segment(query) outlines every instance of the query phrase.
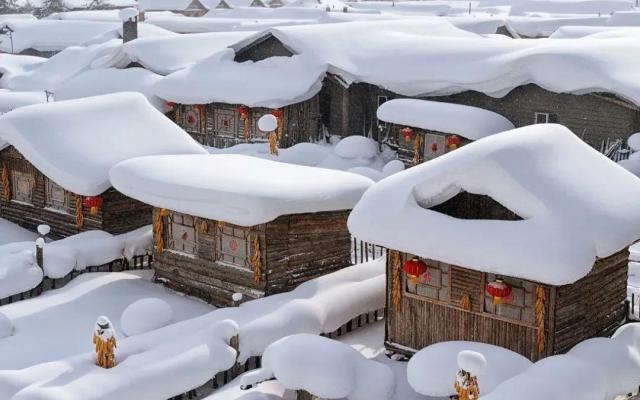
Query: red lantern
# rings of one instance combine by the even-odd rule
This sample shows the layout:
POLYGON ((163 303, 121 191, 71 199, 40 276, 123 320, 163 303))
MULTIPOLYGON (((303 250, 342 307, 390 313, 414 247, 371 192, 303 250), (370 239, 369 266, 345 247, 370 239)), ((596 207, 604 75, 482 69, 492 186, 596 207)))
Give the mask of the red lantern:
POLYGON ((404 139, 404 140, 408 142, 408 141, 412 140, 414 133, 412 129, 408 127, 404 127, 400 132, 404 139))
POLYGON ((246 117, 248 116, 250 111, 249 107, 243 105, 238 107, 238 112, 241 117, 246 117))
POLYGON ((423 261, 415 257, 411 259, 406 261, 405 261, 403 265, 403 269, 405 274, 410 280, 412 284, 416 284, 418 282, 418 278, 423 274, 427 273, 427 264, 423 261))
POLYGON ((502 279, 496 278, 496 280, 487 284, 486 289, 488 293, 492 296, 494 305, 501 305, 504 301, 507 298, 511 295, 512 291, 512 286, 504 282, 502 279))
POLYGON ((176 106, 177 105, 173 102, 168 101, 166 102, 165 103, 165 107, 170 111, 174 110, 176 106))
POLYGON ((85 197, 83 200, 83 206, 84 206, 90 209, 90 214, 92 215, 96 215, 98 211, 98 209, 102 207, 103 203, 103 199, 102 196, 88 196, 90 197, 85 197))
POLYGON ((271 111, 271 114, 275 117, 280 120, 281 119, 284 117, 284 111, 281 109, 275 109, 271 111))
POLYGON ((455 135, 451 135, 446 138, 447 146, 450 150, 454 150, 458 148, 461 144, 461 140, 459 136, 455 135))

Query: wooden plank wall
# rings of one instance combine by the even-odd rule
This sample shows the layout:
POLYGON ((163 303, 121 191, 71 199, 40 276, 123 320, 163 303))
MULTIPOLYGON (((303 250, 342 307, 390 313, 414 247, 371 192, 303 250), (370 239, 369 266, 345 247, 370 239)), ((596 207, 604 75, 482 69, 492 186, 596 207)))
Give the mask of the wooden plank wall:
POLYGON ((103 194, 104 204, 101 210, 103 225, 102 229, 113 234, 122 234, 152 223, 152 217, 153 207, 149 205, 128 197, 114 189, 111 188, 103 194))

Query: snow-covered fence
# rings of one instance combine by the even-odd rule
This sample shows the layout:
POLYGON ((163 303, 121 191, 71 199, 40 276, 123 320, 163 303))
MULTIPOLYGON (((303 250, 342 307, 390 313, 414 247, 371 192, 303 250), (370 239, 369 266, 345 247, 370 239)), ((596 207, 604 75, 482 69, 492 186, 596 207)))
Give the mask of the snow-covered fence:
POLYGON ((356 264, 371 261, 386 255, 386 248, 371 243, 365 242, 356 238, 357 237, 352 237, 351 247, 352 253, 351 260, 352 264, 356 264))
POLYGON ((602 153, 613 161, 617 162, 628 159, 631 153, 632 152, 627 143, 627 141, 621 138, 606 138, 601 142, 600 151, 602 153))

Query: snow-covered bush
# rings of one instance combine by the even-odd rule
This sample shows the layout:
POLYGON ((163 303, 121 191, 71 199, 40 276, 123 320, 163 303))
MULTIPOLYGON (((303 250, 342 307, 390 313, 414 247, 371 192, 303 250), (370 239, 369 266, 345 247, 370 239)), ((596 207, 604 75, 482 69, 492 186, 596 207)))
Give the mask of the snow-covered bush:
POLYGON ((6 315, 1 312, 0 313, 0 339, 5 338, 12 335, 14 330, 13 325, 11 321, 6 315))
POLYGON ((395 376, 388 366, 367 359, 350 346, 321 336, 306 334, 299 334, 286 337, 270 345, 264 352, 261 369, 245 374, 242 379, 242 386, 249 387, 267 379, 275 378, 286 388, 294 390, 302 389, 323 399, 375 400, 389 400, 395 392, 395 376))
POLYGON ((123 333, 128 336, 132 336, 151 331, 167 325, 172 321, 173 315, 173 309, 166 301, 156 298, 143 298, 131 304, 123 311, 120 322, 123 333))
POLYGON ((337 143, 334 150, 336 155, 345 158, 351 158, 368 159, 374 157, 378 154, 378 143, 372 139, 362 136, 355 135, 344 138, 337 143))

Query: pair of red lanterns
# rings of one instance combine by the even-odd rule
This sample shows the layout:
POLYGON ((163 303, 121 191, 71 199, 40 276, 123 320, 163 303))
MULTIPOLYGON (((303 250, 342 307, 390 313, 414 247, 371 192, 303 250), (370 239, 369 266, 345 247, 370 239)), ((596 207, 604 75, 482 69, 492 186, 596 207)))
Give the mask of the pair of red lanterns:
POLYGON ((92 215, 96 215, 99 209, 102 207, 103 203, 103 197, 101 196, 88 196, 83 199, 83 206, 87 208, 89 208, 91 216, 92 215))
MULTIPOLYGON (((431 277, 428 273, 428 267, 425 262, 414 256, 413 258, 406 260, 403 265, 403 270, 405 274, 410 280, 412 284, 416 284, 422 276, 428 284, 431 278, 431 277)), ((494 281, 490 282, 486 285, 486 290, 492 298, 494 305, 498 305, 503 304, 503 302, 511 297, 513 288, 508 284, 498 277, 494 281)))

